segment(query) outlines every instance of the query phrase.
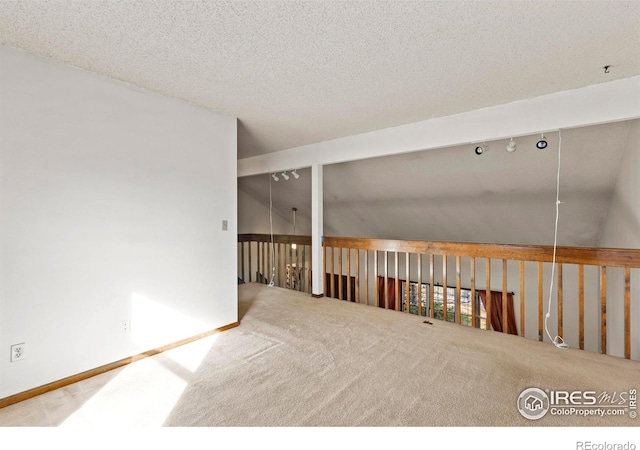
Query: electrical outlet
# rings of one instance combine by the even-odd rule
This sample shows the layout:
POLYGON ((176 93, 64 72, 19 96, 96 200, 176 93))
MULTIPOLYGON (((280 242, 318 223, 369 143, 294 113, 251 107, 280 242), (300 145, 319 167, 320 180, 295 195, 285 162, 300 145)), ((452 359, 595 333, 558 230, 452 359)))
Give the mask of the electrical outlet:
POLYGON ((129 333, 130 331, 130 323, 128 320, 125 320, 121 321, 121 329, 123 333, 129 333))
POLYGON ((26 345, 25 343, 19 343, 21 344, 16 344, 11 346, 11 354, 10 361, 13 362, 19 361, 25 359, 25 355, 26 345))
POLYGON ((222 231, 227 231, 228 229, 228 221, 226 220, 222 220, 222 231))

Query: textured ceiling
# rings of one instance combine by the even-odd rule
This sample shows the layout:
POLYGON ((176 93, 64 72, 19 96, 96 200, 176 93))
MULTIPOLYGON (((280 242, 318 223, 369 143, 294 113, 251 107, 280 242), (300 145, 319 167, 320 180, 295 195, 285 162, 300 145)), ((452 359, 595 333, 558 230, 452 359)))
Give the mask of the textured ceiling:
MULTIPOLYGON (((558 132, 546 135, 549 145, 544 151, 534 147, 540 135, 516 138, 517 150, 513 153, 506 152, 507 140, 489 142, 489 151, 480 156, 474 155, 473 146, 462 146, 332 165, 324 168, 324 230, 326 235, 446 241, 462 241, 537 244, 546 245, 553 243, 558 153, 558 132)), ((629 145, 638 146, 640 142, 629 142, 631 127, 640 127, 640 120, 636 120, 562 131, 560 200, 559 245, 582 246, 596 246, 610 202, 623 153, 629 145)), ((302 224, 309 224, 311 200, 310 169, 297 171, 302 175, 299 180, 271 182, 274 210, 285 219, 291 220, 291 208, 295 206, 302 224)), ((269 176, 265 174, 238 179, 239 188, 265 204, 269 205, 269 176)), ((310 233, 302 227, 300 233, 310 233)))
MULTIPOLYGON (((605 82, 640 74, 640 2, 458 1, 274 2, 256 1, 0 1, 0 42, 239 118, 238 151, 240 158, 605 82)), ((551 147, 542 153, 532 148, 537 136, 518 138, 518 151, 510 155, 503 150, 506 142, 491 142, 491 151, 479 158, 465 146, 329 166, 325 167, 325 233, 330 234, 414 239, 498 242, 547 243, 552 241, 557 134, 549 135, 551 147)), ((631 125, 627 122, 564 131, 560 243, 564 245, 596 245, 631 125)), ((301 180, 274 183, 274 208, 287 219, 294 205, 303 224, 310 217, 310 170, 301 168, 301 180)), ((239 179, 238 187, 268 205, 268 175, 239 179)))
POLYGON ((0 44, 13 46, 234 116, 239 118, 239 158, 498 104, 640 74, 640 2, 522 2, 435 2, 338 2, 148 1, 0 1, 0 44), (601 69, 604 65, 612 65, 609 75, 601 69))

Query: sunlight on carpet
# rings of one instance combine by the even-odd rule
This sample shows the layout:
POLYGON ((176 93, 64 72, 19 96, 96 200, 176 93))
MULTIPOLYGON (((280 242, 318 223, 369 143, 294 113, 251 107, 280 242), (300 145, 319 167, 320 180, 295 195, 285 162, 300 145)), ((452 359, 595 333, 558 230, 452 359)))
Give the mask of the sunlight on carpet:
POLYGON ((162 426, 182 395, 191 375, 196 372, 218 336, 214 335, 199 341, 166 352, 153 358, 147 358, 120 369, 118 374, 62 423, 60 427, 113 426, 150 426, 154 427, 162 426))

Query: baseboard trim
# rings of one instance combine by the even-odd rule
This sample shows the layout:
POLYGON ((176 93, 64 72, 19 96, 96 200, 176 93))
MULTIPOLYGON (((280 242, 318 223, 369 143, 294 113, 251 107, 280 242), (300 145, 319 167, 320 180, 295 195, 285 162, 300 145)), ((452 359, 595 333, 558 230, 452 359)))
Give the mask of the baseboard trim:
POLYGON ((0 408, 2 408, 72 384, 135 362, 161 353, 172 349, 204 338, 239 326, 240 322, 235 322, 164 346, 163 346, 92 369, 53 382, 7 397, 0 399, 0 408))
POLYGON ((314 298, 323 298, 324 296, 324 294, 312 294, 310 295, 314 298))

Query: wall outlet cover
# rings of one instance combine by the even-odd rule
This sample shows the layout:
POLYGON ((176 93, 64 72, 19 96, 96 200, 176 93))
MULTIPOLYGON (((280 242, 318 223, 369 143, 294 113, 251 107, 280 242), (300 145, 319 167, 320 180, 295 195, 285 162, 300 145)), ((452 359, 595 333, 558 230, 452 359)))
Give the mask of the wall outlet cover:
POLYGON ((11 354, 10 361, 13 362, 19 361, 25 359, 26 355, 25 350, 26 352, 26 345, 25 343, 21 343, 19 344, 15 344, 11 346, 11 354))

